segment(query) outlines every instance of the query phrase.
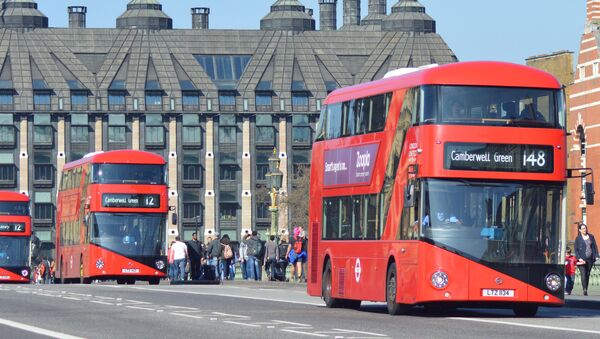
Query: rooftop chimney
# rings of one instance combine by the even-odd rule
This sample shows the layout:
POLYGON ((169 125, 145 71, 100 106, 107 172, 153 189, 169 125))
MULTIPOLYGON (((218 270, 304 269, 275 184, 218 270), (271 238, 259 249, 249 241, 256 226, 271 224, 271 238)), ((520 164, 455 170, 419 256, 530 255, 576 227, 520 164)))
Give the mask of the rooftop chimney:
POLYGON ((344 26, 356 26, 360 25, 361 10, 360 5, 360 0, 344 0, 343 7, 344 5, 344 11, 343 16, 344 22, 344 26))
POLYGON ((305 11, 308 15, 312 17, 314 13, 314 10, 310 8, 306 8, 305 11))
POLYGON ((69 28, 86 28, 86 19, 87 7, 83 6, 69 6, 68 8, 69 22, 69 28))
POLYGON ((192 20, 192 28, 195 29, 209 29, 209 19, 210 9, 205 7, 197 7, 195 8, 191 8, 192 20))
POLYGON ((331 31, 337 29, 337 0, 319 0, 320 12, 320 30, 325 31, 331 31))

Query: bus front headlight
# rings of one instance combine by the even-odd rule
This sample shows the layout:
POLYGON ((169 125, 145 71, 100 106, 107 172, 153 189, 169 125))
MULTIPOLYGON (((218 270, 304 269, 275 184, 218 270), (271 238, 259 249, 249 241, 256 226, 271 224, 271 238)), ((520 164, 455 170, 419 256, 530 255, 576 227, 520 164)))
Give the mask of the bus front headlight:
POLYGON ((162 260, 157 260, 155 263, 156 268, 160 270, 164 269, 165 265, 165 262, 162 260))
POLYGON ((561 288, 562 284, 562 280, 560 276, 558 274, 554 273, 549 273, 545 278, 545 282, 547 287, 550 291, 555 292, 561 288))
POLYGON ((448 276, 445 272, 441 271, 437 271, 431 275, 431 282, 432 286, 438 289, 442 289, 446 287, 447 287, 449 281, 448 276))

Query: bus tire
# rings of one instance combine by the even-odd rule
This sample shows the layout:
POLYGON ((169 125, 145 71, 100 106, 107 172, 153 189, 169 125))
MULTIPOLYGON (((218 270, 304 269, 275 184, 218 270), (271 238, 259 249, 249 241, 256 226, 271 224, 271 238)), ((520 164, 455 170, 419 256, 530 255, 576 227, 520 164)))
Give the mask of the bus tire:
POLYGON ((534 317, 537 313, 538 309, 538 305, 522 304, 521 305, 517 305, 513 307, 513 311, 517 317, 534 317))
POLYGON ((117 284, 121 285, 125 284, 126 280, 125 282, 125 279, 117 279, 116 282, 117 280, 117 284))
POLYGON ((127 280, 126 283, 128 285, 133 285, 135 284, 135 280, 133 279, 129 280, 127 280))
POLYGON ((330 262, 328 261, 325 268, 322 279, 322 294, 326 307, 331 308, 337 308, 342 306, 341 300, 336 298, 332 297, 332 275, 330 262))
POLYGON ((159 285, 160 281, 160 279, 158 278, 154 278, 149 280, 149 285, 159 285))
POLYGON ((403 304, 397 303, 397 275, 396 264, 392 263, 388 268, 387 274, 386 285, 386 300, 388 312, 391 315, 396 315, 405 314, 409 312, 410 306, 403 304))

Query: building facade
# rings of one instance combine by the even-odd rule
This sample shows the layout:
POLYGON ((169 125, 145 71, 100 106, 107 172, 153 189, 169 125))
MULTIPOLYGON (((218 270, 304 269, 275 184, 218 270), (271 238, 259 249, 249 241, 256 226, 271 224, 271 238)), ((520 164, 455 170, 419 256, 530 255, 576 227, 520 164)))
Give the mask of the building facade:
MULTIPOLYGON (((294 176, 305 166, 309 166, 314 127, 323 101, 329 92, 337 88, 380 78, 390 69, 456 62, 456 57, 435 29, 435 22, 417 0, 400 0, 386 15, 386 0, 371 0, 368 14, 361 23, 360 0, 344 0, 344 25, 338 29, 336 21, 338 0, 320 0, 320 30, 315 30, 314 12, 295 0, 277 0, 260 21, 259 30, 214 30, 209 28, 209 8, 191 9, 192 29, 173 29, 172 21, 157 0, 133 0, 116 20, 116 29, 86 28, 87 9, 82 6, 69 7, 69 28, 48 28, 48 20, 32 0, 3 0, 0 21, 0 187, 18 191, 31 195, 34 229, 42 240, 52 240, 58 175, 66 162, 78 159, 88 152, 122 149, 139 149, 160 154, 168 161, 170 206, 178 216, 177 230, 186 238, 199 227, 206 237, 218 231, 236 240, 247 229, 267 230, 270 226, 269 203, 254 193, 266 184, 268 160, 276 147, 283 174, 282 195, 294 188, 294 176)), ((279 229, 284 232, 289 226, 285 209, 279 216, 279 229)))

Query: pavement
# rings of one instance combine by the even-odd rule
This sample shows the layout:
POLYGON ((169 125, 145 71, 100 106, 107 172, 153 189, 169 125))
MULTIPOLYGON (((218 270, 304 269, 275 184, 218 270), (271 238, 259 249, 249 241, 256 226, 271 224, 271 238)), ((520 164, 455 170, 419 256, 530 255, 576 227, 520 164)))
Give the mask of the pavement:
POLYGON ((565 295, 565 306, 572 308, 593 309, 600 310, 600 286, 590 286, 588 289, 588 296, 584 296, 581 286, 575 286, 574 290, 573 290, 571 295, 565 295))

